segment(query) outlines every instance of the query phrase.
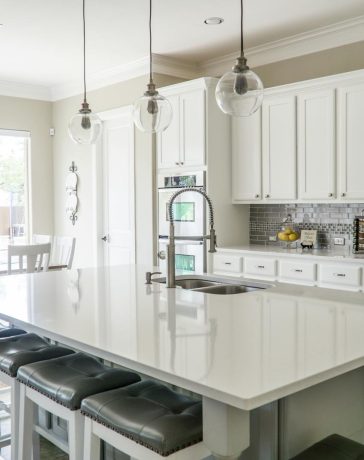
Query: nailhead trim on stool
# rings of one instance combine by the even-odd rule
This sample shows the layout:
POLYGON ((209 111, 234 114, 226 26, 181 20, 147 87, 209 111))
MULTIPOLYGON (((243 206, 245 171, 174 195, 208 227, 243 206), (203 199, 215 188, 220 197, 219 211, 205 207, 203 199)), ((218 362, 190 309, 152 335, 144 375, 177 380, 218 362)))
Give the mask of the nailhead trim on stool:
POLYGON ((88 396, 122 386, 128 385, 140 381, 140 376, 136 373, 116 368, 112 368, 103 364, 96 359, 82 353, 74 353, 74 354, 42 362, 33 363, 20 368, 17 375, 18 381, 46 396, 50 399, 66 407, 71 410, 76 410, 80 408, 82 399, 88 396))
POLYGON ((320 441, 293 458, 290 460, 364 460, 364 445, 339 435, 335 434, 320 441))
POLYGON ((166 386, 150 380, 146 380, 126 387, 91 396, 82 401, 81 412, 95 421, 118 433, 155 452, 162 456, 166 456, 202 441, 202 403, 172 390, 166 386))

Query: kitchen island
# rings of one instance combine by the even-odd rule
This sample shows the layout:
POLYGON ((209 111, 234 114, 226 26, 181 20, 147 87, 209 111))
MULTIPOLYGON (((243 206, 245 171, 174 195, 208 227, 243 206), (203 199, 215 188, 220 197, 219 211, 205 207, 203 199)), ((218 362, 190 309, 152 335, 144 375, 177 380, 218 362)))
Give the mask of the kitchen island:
POLYGON ((149 376, 197 393, 204 398, 204 440, 211 451, 218 455, 237 458, 239 452, 247 448, 250 442, 249 413, 254 409, 360 367, 364 365, 364 294, 277 283, 272 283, 268 289, 233 295, 215 295, 181 289, 168 289, 161 283, 145 284, 145 272, 152 267, 132 266, 94 268, 27 275, 17 275, 0 278, 0 318, 25 329, 149 376))

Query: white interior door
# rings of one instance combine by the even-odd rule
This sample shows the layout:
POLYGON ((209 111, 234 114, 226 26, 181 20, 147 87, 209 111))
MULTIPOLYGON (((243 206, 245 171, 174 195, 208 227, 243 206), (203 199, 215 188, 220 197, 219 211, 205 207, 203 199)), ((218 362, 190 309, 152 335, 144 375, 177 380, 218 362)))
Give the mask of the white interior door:
POLYGON ((104 230, 104 264, 108 266, 135 263, 135 195, 134 188, 135 184, 134 173, 134 127, 130 107, 113 112, 113 116, 104 121, 103 136, 103 188, 104 230))

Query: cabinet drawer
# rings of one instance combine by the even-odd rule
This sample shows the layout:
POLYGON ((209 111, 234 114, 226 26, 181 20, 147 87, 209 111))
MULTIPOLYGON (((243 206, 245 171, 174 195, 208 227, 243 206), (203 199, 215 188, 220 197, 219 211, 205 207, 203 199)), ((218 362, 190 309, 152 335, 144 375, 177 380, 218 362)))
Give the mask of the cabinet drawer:
POLYGON ((316 281, 316 277, 317 267, 315 263, 309 262, 294 261, 282 260, 280 263, 280 278, 284 280, 300 281, 307 283, 311 283, 316 281))
POLYGON ((242 273, 243 269, 243 257, 235 255, 225 254, 215 254, 213 261, 213 271, 216 272, 242 273))
POLYGON ((245 257, 244 264, 244 271, 245 275, 263 276, 276 277, 276 260, 271 258, 245 257))
POLYGON ((319 279, 320 283, 325 284, 337 285, 339 287, 359 288, 361 284, 361 267, 357 266, 344 266, 341 264, 320 264, 319 269, 319 279))

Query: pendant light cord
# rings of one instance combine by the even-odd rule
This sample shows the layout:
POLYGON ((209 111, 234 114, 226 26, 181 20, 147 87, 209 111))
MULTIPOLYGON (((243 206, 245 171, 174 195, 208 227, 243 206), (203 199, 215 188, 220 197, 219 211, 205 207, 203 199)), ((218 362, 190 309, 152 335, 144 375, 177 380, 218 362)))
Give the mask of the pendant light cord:
POLYGON ((83 73, 84 93, 84 103, 86 103, 86 55, 86 30, 85 11, 85 0, 83 0, 83 73))
POLYGON ((150 83, 154 82, 153 81, 152 60, 152 0, 150 0, 149 23, 149 47, 150 65, 150 83))
POLYGON ((241 0, 241 55, 243 58, 244 54, 244 45, 243 28, 243 21, 244 11, 243 4, 243 0, 241 0))

